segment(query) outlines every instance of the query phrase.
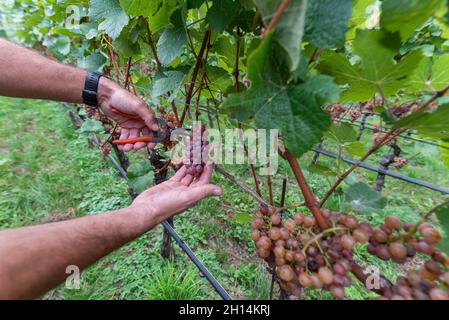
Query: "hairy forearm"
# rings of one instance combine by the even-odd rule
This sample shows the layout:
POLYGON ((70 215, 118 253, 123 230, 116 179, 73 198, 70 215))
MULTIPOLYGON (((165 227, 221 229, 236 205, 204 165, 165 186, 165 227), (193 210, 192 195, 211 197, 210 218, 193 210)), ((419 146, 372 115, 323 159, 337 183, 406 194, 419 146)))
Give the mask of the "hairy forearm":
POLYGON ((159 223, 164 219, 156 214, 148 214, 144 215, 136 213, 131 209, 123 209, 117 211, 60 222, 9 230, 0 232, 0 299, 28 299, 37 297, 64 281, 68 275, 65 273, 68 265, 76 265, 81 270, 109 253, 141 235, 159 223))
POLYGON ((0 38, 0 95, 15 97, 45 99, 78 103, 82 103, 82 91, 86 74, 85 70, 80 69, 62 64, 47 58, 31 50, 27 49, 0 38))

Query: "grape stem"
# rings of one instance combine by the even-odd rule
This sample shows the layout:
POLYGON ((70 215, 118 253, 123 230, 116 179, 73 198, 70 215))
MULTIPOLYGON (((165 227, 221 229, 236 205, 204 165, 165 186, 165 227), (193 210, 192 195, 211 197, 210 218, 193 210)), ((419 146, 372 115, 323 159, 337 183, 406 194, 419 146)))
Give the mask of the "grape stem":
POLYGON ((310 240, 305 244, 302 250, 303 255, 306 255, 306 252, 308 248, 311 244, 316 242, 319 245, 317 241, 319 240, 326 235, 332 233, 339 231, 345 231, 348 229, 341 227, 333 227, 335 228, 330 228, 325 230, 318 234, 310 240))
POLYGON ((267 28, 264 33, 264 36, 270 32, 273 31, 280 19, 283 13, 288 5, 290 1, 288 0, 283 0, 274 14, 267 28))
POLYGON ((228 179, 241 188, 241 189, 249 194, 258 202, 263 206, 270 207, 270 204, 255 192, 244 184, 244 183, 237 179, 236 177, 229 173, 217 164, 214 164, 214 170, 222 175, 226 178, 228 179))
POLYGON ((152 35, 148 20, 147 18, 143 18, 146 31, 147 40, 149 44, 158 69, 161 67, 161 63, 158 57, 156 48, 154 42, 152 38, 152 35))
POLYGON ((198 74, 200 68, 202 64, 203 56, 208 45, 211 32, 209 29, 205 34, 202 43, 193 71, 191 81, 186 96, 185 105, 180 121, 180 126, 182 126, 184 122, 187 112, 189 108, 192 97, 194 90, 194 88, 198 74))

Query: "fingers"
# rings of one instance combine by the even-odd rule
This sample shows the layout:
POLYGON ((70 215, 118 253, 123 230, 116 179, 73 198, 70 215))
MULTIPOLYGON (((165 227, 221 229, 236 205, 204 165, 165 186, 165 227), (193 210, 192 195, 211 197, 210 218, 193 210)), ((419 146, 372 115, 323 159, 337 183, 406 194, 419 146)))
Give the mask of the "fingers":
POLYGON ((156 120, 156 118, 155 114, 146 104, 142 103, 136 109, 137 114, 143 119, 146 125, 150 130, 155 131, 159 131, 159 126, 156 120))
POLYGON ((211 184, 207 184, 203 185, 199 185, 188 189, 188 194, 187 196, 191 204, 194 204, 199 201, 205 198, 212 196, 219 196, 223 193, 222 192, 221 188, 215 185, 211 184))
MULTIPOLYGON (((138 137, 139 135, 140 130, 136 128, 133 128, 129 130, 129 139, 132 139, 138 137)), ((134 149, 134 144, 125 144, 123 150, 126 152, 130 151, 134 149)))
POLYGON ((184 186, 189 186, 192 182, 194 178, 194 176, 190 174, 186 174, 184 178, 181 180, 181 184, 186 185, 184 186))
MULTIPOLYGON (((119 139, 121 140, 125 140, 128 139, 129 135, 129 130, 125 128, 122 128, 121 130, 121 134, 119 139)), ((122 151, 124 150, 124 145, 118 145, 118 149, 122 151)))
POLYGON ((172 177, 170 180, 174 182, 179 182, 183 179, 186 174, 187 169, 186 168, 185 166, 182 166, 172 177))

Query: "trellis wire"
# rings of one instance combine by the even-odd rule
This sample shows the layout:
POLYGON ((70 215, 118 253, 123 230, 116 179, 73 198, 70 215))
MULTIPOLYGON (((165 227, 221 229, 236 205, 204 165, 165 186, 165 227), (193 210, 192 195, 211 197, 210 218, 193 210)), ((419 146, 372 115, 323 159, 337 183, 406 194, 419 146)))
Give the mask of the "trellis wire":
MULTIPOLYGON (((361 162, 359 166, 367 170, 372 171, 383 174, 387 176, 426 188, 439 192, 444 195, 449 195, 449 189, 439 186, 420 180, 416 179, 388 170, 363 162, 361 162)), ((336 159, 339 158, 339 155, 333 153, 319 148, 315 148, 314 151, 325 156, 336 159)), ((351 158, 340 157, 340 159, 347 163, 352 165, 360 162, 351 158)))

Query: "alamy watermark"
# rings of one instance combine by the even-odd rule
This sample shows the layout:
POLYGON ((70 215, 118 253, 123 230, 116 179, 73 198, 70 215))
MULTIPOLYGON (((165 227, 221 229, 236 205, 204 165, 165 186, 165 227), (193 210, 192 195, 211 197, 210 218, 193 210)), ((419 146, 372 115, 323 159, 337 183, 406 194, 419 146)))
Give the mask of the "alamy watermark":
POLYGON ((81 286, 81 276, 80 269, 78 266, 74 265, 69 265, 68 267, 67 265, 65 272, 68 276, 66 279, 65 283, 65 287, 68 289, 74 289, 79 290, 81 286))

